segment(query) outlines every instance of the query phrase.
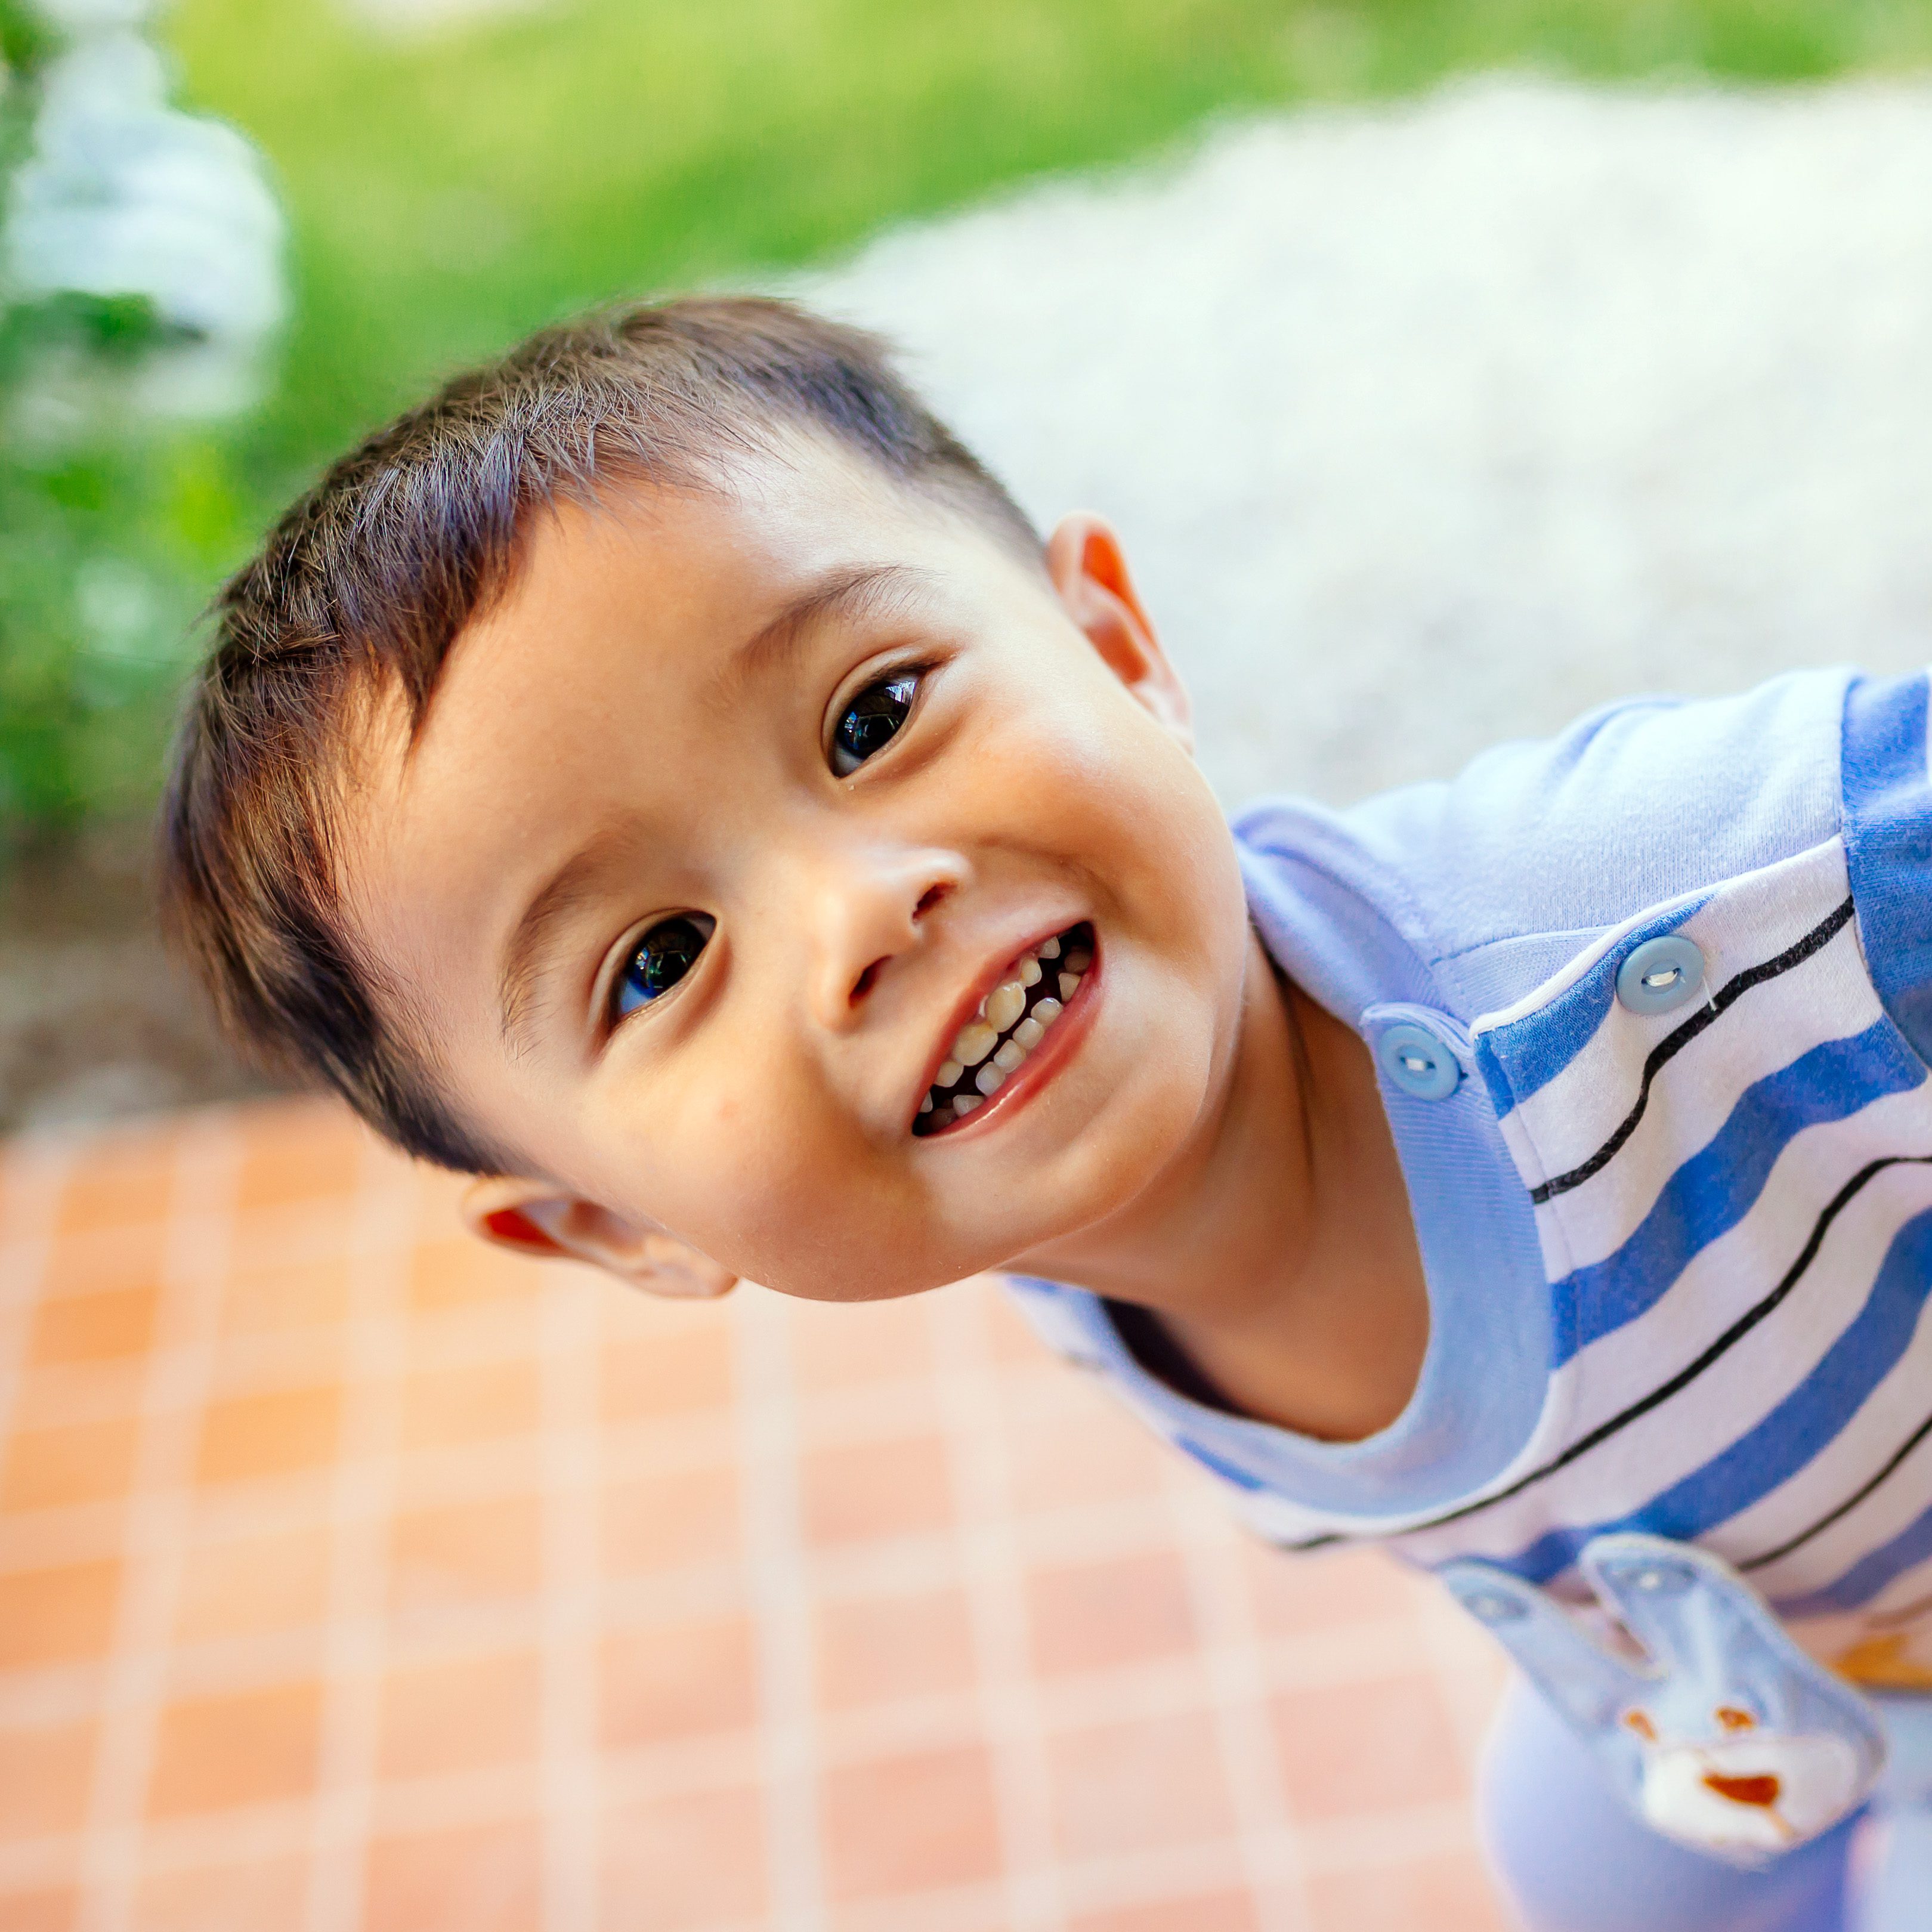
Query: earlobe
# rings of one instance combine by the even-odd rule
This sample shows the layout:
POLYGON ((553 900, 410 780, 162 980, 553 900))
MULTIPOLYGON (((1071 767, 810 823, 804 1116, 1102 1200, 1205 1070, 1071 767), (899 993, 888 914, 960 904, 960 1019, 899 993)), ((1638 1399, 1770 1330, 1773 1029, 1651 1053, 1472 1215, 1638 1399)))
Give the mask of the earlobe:
POLYGON ((1046 568, 1063 606, 1104 662, 1141 704, 1187 750, 1192 751, 1191 706, 1185 689, 1166 657, 1130 577, 1118 536, 1106 520, 1091 512, 1075 512, 1060 520, 1046 546, 1046 568))
POLYGON ((486 1241, 532 1257, 575 1259, 590 1264, 645 1292, 676 1299, 715 1299, 735 1288, 737 1276, 662 1229, 542 1181, 516 1177, 491 1177, 473 1181, 464 1196, 460 1211, 470 1230, 486 1241))

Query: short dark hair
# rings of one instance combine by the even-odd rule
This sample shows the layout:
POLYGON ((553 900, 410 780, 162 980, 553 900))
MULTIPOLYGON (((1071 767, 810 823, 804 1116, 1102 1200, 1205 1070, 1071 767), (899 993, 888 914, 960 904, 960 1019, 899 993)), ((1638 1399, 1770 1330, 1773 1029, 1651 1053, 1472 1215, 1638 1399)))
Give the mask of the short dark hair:
POLYGON ((456 377, 428 402, 367 439, 292 507, 214 601, 215 645, 190 689, 163 810, 160 865, 164 917, 235 1038, 257 1059, 322 1078, 379 1132, 414 1155, 462 1172, 501 1172, 512 1161, 466 1127, 435 1066, 417 1001, 358 944, 344 916, 334 829, 343 805, 344 754, 359 706, 387 688, 398 689, 418 729, 455 637, 512 584, 532 514, 559 500, 592 500, 614 484, 700 488, 790 431, 814 432, 856 452, 897 482, 950 502, 1036 559, 1040 539, 1010 495, 898 376, 879 338, 776 299, 684 298, 602 314, 542 332, 501 359, 456 377))

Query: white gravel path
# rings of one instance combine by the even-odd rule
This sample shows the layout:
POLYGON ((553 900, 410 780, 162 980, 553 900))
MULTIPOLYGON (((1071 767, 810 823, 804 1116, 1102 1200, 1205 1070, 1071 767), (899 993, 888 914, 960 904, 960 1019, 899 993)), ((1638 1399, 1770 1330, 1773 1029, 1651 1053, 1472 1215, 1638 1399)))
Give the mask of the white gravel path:
POLYGON ((1786 666, 1847 658, 1900 668, 1932 656, 1932 86, 1849 86, 1798 93, 1598 93, 1526 78, 1469 83, 1396 110, 1317 112, 1228 128, 1160 166, 1034 188, 1006 203, 884 238, 805 292, 896 336, 928 393, 1044 521, 1075 505, 1101 508, 1122 526, 1156 616, 1196 693, 1204 764, 1226 800, 1286 788, 1340 800, 1456 765, 1496 737, 1550 729, 1598 700, 1640 689, 1722 692, 1786 666))

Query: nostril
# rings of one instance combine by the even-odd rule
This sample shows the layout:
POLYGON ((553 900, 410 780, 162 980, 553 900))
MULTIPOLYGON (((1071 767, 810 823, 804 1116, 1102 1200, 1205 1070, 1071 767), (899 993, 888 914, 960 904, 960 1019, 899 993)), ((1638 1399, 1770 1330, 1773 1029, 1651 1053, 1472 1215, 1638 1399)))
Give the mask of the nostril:
POLYGON ((882 958, 869 964, 862 971, 854 984, 849 997, 849 1004, 855 1006, 866 996, 875 982, 885 962, 882 958))
POLYGON ((922 917, 946 896, 950 890, 950 885, 943 882, 932 886, 922 894, 914 910, 914 916, 915 920, 922 917))

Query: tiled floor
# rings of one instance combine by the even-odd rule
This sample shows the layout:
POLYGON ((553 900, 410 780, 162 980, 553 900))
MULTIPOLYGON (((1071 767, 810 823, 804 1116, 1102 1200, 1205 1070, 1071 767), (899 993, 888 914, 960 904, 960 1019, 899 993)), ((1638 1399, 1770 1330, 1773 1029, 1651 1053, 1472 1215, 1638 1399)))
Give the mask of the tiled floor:
POLYGON ((1373 1556, 1287 1561, 1246 1544, 1197 1480, 1039 1348, 982 1283, 888 1307, 807 1310, 748 1291, 718 1306, 646 1304, 582 1272, 496 1258, 458 1234, 448 1179, 409 1169, 324 1108, 293 1105, 5 1151, 0 1323, 0 1928, 24 1932, 1496 1932, 1466 1813, 1469 1760, 1499 1678, 1484 1639, 1373 1556))

